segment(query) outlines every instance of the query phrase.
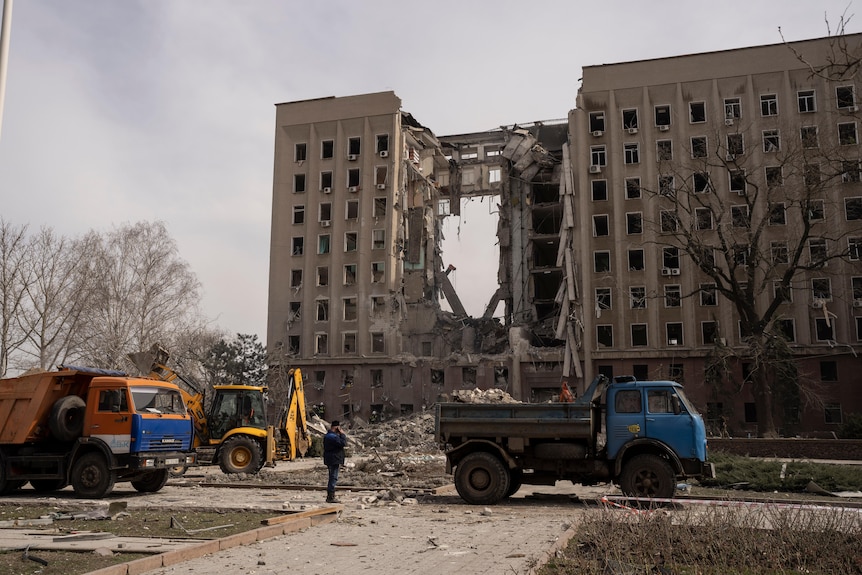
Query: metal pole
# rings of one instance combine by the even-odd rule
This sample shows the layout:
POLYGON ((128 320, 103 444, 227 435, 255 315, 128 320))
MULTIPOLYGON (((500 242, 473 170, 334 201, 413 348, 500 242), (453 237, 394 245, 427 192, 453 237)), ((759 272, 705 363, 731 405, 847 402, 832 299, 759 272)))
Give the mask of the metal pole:
POLYGON ((0 132, 2 132, 2 123, 5 99, 6 80, 8 64, 8 57, 10 41, 11 22, 12 8, 13 0, 4 0, 2 19, 2 25, 0 25, 0 132))

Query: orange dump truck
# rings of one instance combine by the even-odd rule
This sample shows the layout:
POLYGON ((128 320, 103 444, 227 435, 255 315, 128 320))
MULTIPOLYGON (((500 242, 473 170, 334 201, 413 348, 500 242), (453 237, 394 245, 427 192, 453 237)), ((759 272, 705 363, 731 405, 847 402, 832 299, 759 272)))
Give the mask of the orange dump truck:
POLYGON ((110 493, 116 481, 129 481, 139 492, 156 492, 164 486, 169 476, 168 468, 194 463, 191 447, 193 429, 191 419, 178 387, 172 383, 128 376, 122 372, 61 365, 58 371, 37 373, 0 380, 0 494, 11 493, 29 482, 36 491, 54 491, 71 484, 79 497, 100 498, 110 493))

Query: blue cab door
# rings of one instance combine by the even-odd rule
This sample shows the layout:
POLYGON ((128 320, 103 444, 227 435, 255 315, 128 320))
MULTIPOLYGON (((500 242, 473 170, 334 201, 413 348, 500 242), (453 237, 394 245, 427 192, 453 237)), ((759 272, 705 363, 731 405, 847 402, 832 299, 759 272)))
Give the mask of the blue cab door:
POLYGON ((606 420, 606 440, 607 456, 610 460, 615 458, 621 447, 633 439, 645 436, 645 413, 642 388, 636 386, 631 387, 618 387, 609 389, 607 400, 608 404, 606 420))
POLYGON ((693 415, 687 411, 685 403, 675 396, 674 387, 645 387, 646 396, 645 435, 664 443, 673 449, 680 458, 690 458, 698 456, 695 440, 695 428, 693 415), (675 413, 675 406, 678 406, 680 413, 675 413))

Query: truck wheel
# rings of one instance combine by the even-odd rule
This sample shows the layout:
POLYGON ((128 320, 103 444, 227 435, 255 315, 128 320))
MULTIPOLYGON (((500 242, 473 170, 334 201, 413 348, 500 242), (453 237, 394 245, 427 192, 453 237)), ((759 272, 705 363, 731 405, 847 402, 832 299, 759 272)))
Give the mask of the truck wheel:
POLYGON ((131 481, 131 485, 139 492, 146 493, 152 493, 157 492, 163 488, 167 482, 169 477, 169 469, 160 469, 145 473, 140 479, 131 481))
POLYGON ((474 452, 464 457, 458 464, 455 470, 455 484, 458 494, 468 503, 476 505, 488 505, 497 503, 506 497, 510 483, 509 472, 498 457, 486 452, 474 452))
POLYGON ((41 493, 62 490, 67 484, 66 479, 40 479, 42 480, 31 479, 30 483, 34 490, 41 493))
POLYGON ((506 494, 506 497, 509 497, 515 494, 520 488, 522 486, 523 472, 521 469, 513 469, 515 470, 510 470, 509 475, 510 476, 509 487, 506 494))
POLYGON ((669 498, 673 496, 675 488, 675 475, 671 466, 666 460, 658 456, 646 454, 633 456, 625 465, 620 476, 620 486, 624 494, 635 497, 652 498, 669 498))
POLYGON ((263 462, 260 444, 255 440, 246 436, 237 436, 226 440, 221 449, 219 460, 219 464, 222 471, 227 474, 234 473, 256 473, 261 467, 263 462))
POLYGON ((59 399, 53 404, 48 423, 50 430, 56 439, 63 441, 72 441, 78 438, 81 434, 83 430, 85 408, 85 404, 84 400, 77 396, 71 395, 59 399))
POLYGON ((171 466, 168 470, 170 477, 180 477, 184 475, 188 471, 188 467, 180 465, 181 466, 171 466))
POLYGON ((103 497, 111 492, 116 481, 116 472, 109 469, 109 465, 102 454, 93 452, 85 454, 76 461, 72 469, 72 485, 75 492, 79 497, 90 498, 94 499, 103 497))

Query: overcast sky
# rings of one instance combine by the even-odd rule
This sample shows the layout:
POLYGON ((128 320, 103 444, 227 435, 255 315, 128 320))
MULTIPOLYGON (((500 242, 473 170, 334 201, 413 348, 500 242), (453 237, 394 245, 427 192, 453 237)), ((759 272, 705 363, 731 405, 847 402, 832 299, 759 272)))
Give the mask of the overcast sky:
MULTIPOLYGON (((469 133, 517 123, 564 118, 574 105, 582 66, 728 49, 780 42, 779 25, 789 41, 825 36, 827 16, 834 28, 842 14, 852 15, 856 7, 847 0, 774 0, 579 2, 568 0, 438 0, 431 2, 380 0, 19 0, 14 4, 5 108, 0 143, 0 214, 7 221, 37 229, 45 225, 70 236, 141 220, 163 220, 204 287, 202 310, 228 333, 256 333, 265 342, 275 103, 392 90, 402 99, 403 108, 438 135, 469 133)), ((471 314, 478 315, 490 291, 471 304, 461 263, 454 281, 471 314)), ((482 254, 469 267, 496 282, 496 261, 482 254)), ((847 32, 859 32, 857 18, 851 18, 847 32)))

